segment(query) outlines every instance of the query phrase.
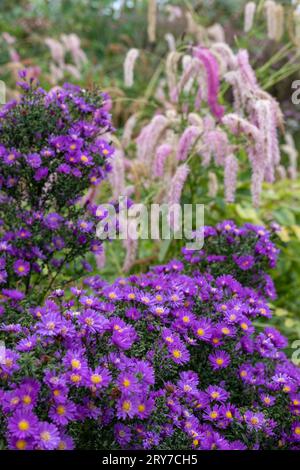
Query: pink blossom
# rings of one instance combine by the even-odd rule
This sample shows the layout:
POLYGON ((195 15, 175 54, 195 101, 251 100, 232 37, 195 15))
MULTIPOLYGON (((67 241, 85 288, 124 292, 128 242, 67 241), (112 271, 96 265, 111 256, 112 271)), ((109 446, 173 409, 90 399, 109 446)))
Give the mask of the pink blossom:
POLYGON ((194 56, 198 58, 203 64, 206 70, 207 80, 208 99, 208 103, 212 113, 219 119, 223 116, 224 112, 224 108, 218 103, 219 81, 219 67, 216 59, 213 55, 208 49, 198 47, 194 49, 194 56))
POLYGON ((153 167, 154 176, 157 177, 163 177, 164 172, 164 168, 165 162, 169 155, 172 153, 173 149, 171 145, 169 144, 161 144, 156 150, 153 167))
POLYGON ((196 126, 190 126, 185 129, 185 130, 181 136, 178 145, 178 147, 176 155, 176 160, 179 161, 184 161, 187 159, 189 151, 190 151, 195 144, 197 140, 201 134, 201 128, 200 128, 196 126))

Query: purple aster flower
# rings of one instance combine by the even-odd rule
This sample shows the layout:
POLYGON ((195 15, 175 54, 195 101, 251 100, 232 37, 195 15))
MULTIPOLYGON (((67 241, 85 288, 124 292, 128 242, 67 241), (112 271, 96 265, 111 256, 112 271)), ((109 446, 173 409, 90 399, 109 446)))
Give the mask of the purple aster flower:
POLYGON ((26 156, 26 160, 29 166, 32 168, 36 169, 40 167, 41 165, 41 158, 39 154, 37 153, 31 153, 26 156))
POLYGON ((168 347, 169 351, 169 357, 177 364, 183 364, 189 361, 190 357, 190 355, 187 349, 184 344, 180 341, 177 340, 175 343, 173 343, 168 347))
POLYGON ((33 438, 29 437, 30 438, 23 439, 12 436, 11 435, 8 439, 8 446, 10 450, 33 450, 34 448, 34 442, 33 438))
POLYGON ((42 167, 38 168, 34 175, 34 180, 36 181, 40 181, 44 179, 48 176, 49 170, 47 167, 42 167))
POLYGON ((31 412, 33 411, 22 409, 18 409, 20 410, 16 410, 12 417, 9 418, 8 423, 8 429, 11 434, 16 437, 21 439, 25 439, 31 437, 35 435, 37 429, 38 423, 37 417, 31 412))
POLYGON ((189 371, 185 372, 181 372, 180 375, 180 379, 177 383, 178 387, 184 391, 186 393, 191 393, 197 392, 197 388, 199 381, 198 375, 195 372, 189 371))
POLYGON ((30 267, 30 263, 26 261, 22 260, 18 260, 14 262, 13 267, 14 270, 16 274, 20 277, 27 276, 28 272, 29 274, 30 267))
POLYGON ((94 370, 90 370, 87 376, 86 384, 94 389, 98 389, 107 387, 110 384, 111 380, 111 375, 109 371, 105 368, 101 367, 98 367, 94 370))
POLYGON ((136 333, 133 327, 129 326, 128 326, 118 329, 114 329, 111 340, 116 346, 123 350, 127 350, 131 348, 132 345, 135 341, 137 337, 136 333))
POLYGON ((298 421, 294 423, 292 427, 292 432, 294 440, 299 441, 300 441, 300 422, 298 421))
POLYGON ((123 449, 131 440, 132 435, 130 427, 121 423, 119 423, 114 426, 114 434, 117 441, 123 449))
POLYGON ((139 391, 139 386, 137 378, 132 374, 126 372, 122 372, 119 376, 117 381, 118 385, 118 386, 122 392, 127 394, 134 393, 139 391))
POLYGON ((52 450, 57 449, 60 439, 59 432, 56 426, 47 422, 42 422, 38 424, 37 432, 35 434, 35 440, 39 449, 52 450))
POLYGON ((136 398, 130 396, 126 396, 124 395, 118 400, 117 405, 117 417, 121 419, 132 418, 136 415, 137 411, 137 405, 136 398))
POLYGON ((32 335, 19 341, 16 347, 17 350, 21 352, 25 352, 33 350, 35 348, 37 341, 37 337, 36 335, 32 335))
POLYGON ((85 312, 78 317, 79 322, 82 324, 87 331, 95 333, 102 333, 109 329, 110 325, 109 321, 105 317, 94 310, 88 308, 85 312))
POLYGON ((62 325, 62 320, 61 315, 55 312, 52 312, 45 314, 37 324, 37 333, 43 336, 56 336, 59 332, 60 329, 62 325))
POLYGON ((137 398, 137 404, 136 402, 137 410, 137 415, 140 419, 144 419, 148 418, 151 414, 154 408, 155 403, 154 399, 150 397, 150 398, 147 399, 143 398, 137 398))
POLYGON ((76 413, 76 407, 74 403, 70 401, 65 401, 67 402, 57 404, 51 407, 49 412, 49 416, 56 424, 60 426, 64 426, 68 424, 68 422, 75 419, 76 413))
POLYGON ((193 331, 197 338, 204 341, 208 341, 211 339, 212 333, 212 322, 208 319, 205 318, 198 321, 194 322, 193 327, 193 331))
POLYGON ((73 450, 74 448, 74 443, 73 439, 69 436, 65 434, 60 435, 60 439, 58 445, 57 450, 73 450))
POLYGON ((12 166, 16 164, 17 161, 20 156, 20 154, 14 150, 11 150, 3 156, 3 160, 8 166, 12 166))
POLYGON ((14 301, 20 301, 24 299, 25 295, 24 293, 16 289, 3 289, 1 294, 9 298, 14 301))
POLYGON ((265 423, 265 417, 263 413, 261 412, 253 412, 249 410, 244 414, 244 419, 247 425, 250 430, 258 430, 262 428, 265 423))
POLYGON ((204 413, 203 418, 208 421, 215 422, 216 422, 220 419, 221 415, 221 407, 218 405, 214 405, 214 406, 206 408, 204 411, 204 413))
POLYGON ((254 265, 255 264, 255 260, 253 256, 249 255, 245 255, 241 256, 233 255, 234 262, 235 262, 238 267, 242 270, 247 270, 251 269, 254 265))
POLYGON ((273 406, 276 400, 277 399, 273 396, 269 394, 265 393, 261 393, 260 396, 261 402, 267 407, 269 407, 273 406))
POLYGON ((206 392, 212 401, 217 401, 221 402, 226 401, 229 397, 229 393, 221 387, 210 385, 206 390, 206 392))
POLYGON ((230 358, 229 354, 224 351, 220 350, 209 355, 209 360, 214 370, 225 368, 230 364, 230 358))
POLYGON ((44 219, 44 225, 51 230, 55 230, 59 228, 63 221, 64 220, 63 217, 58 214, 54 212, 53 213, 49 213, 44 219))
POLYGON ((145 384, 150 385, 154 385, 155 381, 155 375, 153 367, 151 366, 149 362, 140 360, 139 361, 135 361, 134 366, 134 371, 136 376, 143 385, 145 384))

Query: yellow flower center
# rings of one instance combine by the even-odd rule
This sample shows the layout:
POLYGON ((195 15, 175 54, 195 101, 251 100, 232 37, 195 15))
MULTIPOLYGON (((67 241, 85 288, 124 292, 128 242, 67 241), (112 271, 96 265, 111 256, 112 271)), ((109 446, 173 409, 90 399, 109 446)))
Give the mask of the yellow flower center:
POLYGON ((130 380, 125 378, 123 381, 123 385, 126 387, 129 387, 131 383, 130 380))
POLYGON ((145 405, 144 404, 140 404, 139 406, 138 404, 138 411, 143 412, 145 411, 145 405))
POLYGON ((157 314, 162 314, 164 311, 162 307, 157 307, 155 310, 157 314))
POLYGON ((212 419, 216 419, 218 417, 218 413, 216 411, 212 411, 210 414, 210 416, 212 419))
POLYGON ((18 450, 22 450, 26 449, 27 445, 26 441, 21 439, 16 442, 16 447, 18 450))
POLYGON ((91 377, 91 382, 94 384, 98 384, 102 382, 102 380, 103 380, 101 375, 97 374, 93 374, 91 377))
POLYGON ((217 358, 216 361, 216 362, 218 365, 222 365, 224 362, 225 361, 221 358, 217 358))
POLYGON ((182 319, 184 323, 188 323, 190 320, 191 319, 187 316, 184 316, 182 319))
POLYGON ((64 415, 66 411, 64 406, 63 405, 59 405, 57 408, 57 411, 58 415, 62 416, 63 415, 64 415))
POLYGON ((175 349, 173 352, 173 356, 176 358, 180 358, 182 355, 180 350, 175 349))
POLYGON ((81 376, 77 374, 72 374, 71 376, 71 380, 73 383, 77 383, 81 381, 81 376))
POLYGON ((25 395, 23 398, 23 403, 26 404, 30 404, 32 401, 31 397, 29 395, 25 395))
POLYGON ((22 420, 18 423, 18 426, 19 430, 23 431, 27 431, 30 427, 30 425, 28 421, 24 419, 22 420))
POLYGON ((40 435, 42 440, 45 441, 49 441, 51 438, 51 436, 49 432, 47 431, 45 431, 40 434, 42 435, 40 435))
POLYGON ((203 336, 204 334, 205 333, 203 328, 198 328, 197 331, 198 336, 203 336))
POLYGON ((131 408, 131 402, 127 400, 126 399, 123 403, 122 407, 124 411, 129 411, 131 408))
POLYGON ((72 368, 77 369, 79 369, 81 366, 81 364, 79 360, 77 359, 72 359, 71 364, 72 368))

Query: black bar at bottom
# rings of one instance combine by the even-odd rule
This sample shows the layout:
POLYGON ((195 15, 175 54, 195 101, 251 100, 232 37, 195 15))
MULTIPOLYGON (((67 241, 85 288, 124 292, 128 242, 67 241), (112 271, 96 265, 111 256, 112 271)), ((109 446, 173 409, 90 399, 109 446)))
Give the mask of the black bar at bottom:
POLYGON ((209 469, 218 466, 222 467, 227 464, 234 464, 238 465, 246 463, 248 464, 261 462, 269 465, 274 461, 277 465, 282 463, 286 469, 288 464, 299 465, 300 461, 300 451, 175 451, 114 451, 97 451, 11 451, 0 451, 1 468, 5 468, 5 464, 25 468, 32 468, 37 466, 40 468, 46 467, 55 470, 55 465, 69 465, 74 464, 77 466, 83 465, 86 470, 88 465, 92 465, 93 470, 101 467, 116 466, 135 469, 147 466, 186 466, 195 467, 200 465, 206 465, 205 469, 209 469))

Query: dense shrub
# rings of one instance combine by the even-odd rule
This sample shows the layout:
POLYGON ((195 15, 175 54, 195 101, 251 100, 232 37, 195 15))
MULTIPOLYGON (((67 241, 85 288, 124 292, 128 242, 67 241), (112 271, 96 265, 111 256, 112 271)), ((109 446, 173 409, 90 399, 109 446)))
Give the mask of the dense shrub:
POLYGON ((69 292, 55 290, 42 306, 31 310, 32 322, 28 327, 18 324, 1 326, 7 340, 6 362, 1 366, 1 395, 2 419, 1 433, 4 446, 15 449, 97 448, 222 449, 250 449, 299 448, 300 435, 299 406, 300 371, 284 355, 286 340, 273 328, 260 329, 255 325, 258 319, 272 316, 266 299, 275 295, 272 282, 263 269, 276 263, 277 251, 268 232, 262 227, 247 225, 239 229, 228 220, 214 228, 206 227, 204 251, 184 254, 185 260, 172 261, 143 275, 117 279, 111 286, 97 277, 86 279, 84 288, 73 287, 69 292))
MULTIPOLYGON (((90 92, 68 84, 47 93, 31 80, 19 83, 23 90, 20 100, 10 102, 1 109, 0 120, 0 277, 1 294, 8 300, 15 301, 21 299, 30 292, 37 296, 43 294, 53 283, 59 273, 66 264, 72 262, 73 275, 77 275, 82 269, 78 264, 78 258, 84 260, 84 255, 90 250, 97 252, 102 249, 99 241, 95 239, 96 207, 87 202, 83 208, 78 202, 88 187, 100 183, 109 169, 108 159, 113 152, 105 134, 112 129, 108 110, 109 103, 105 95, 96 91, 90 92)), ((26 73, 21 73, 22 78, 26 78, 26 73)))

